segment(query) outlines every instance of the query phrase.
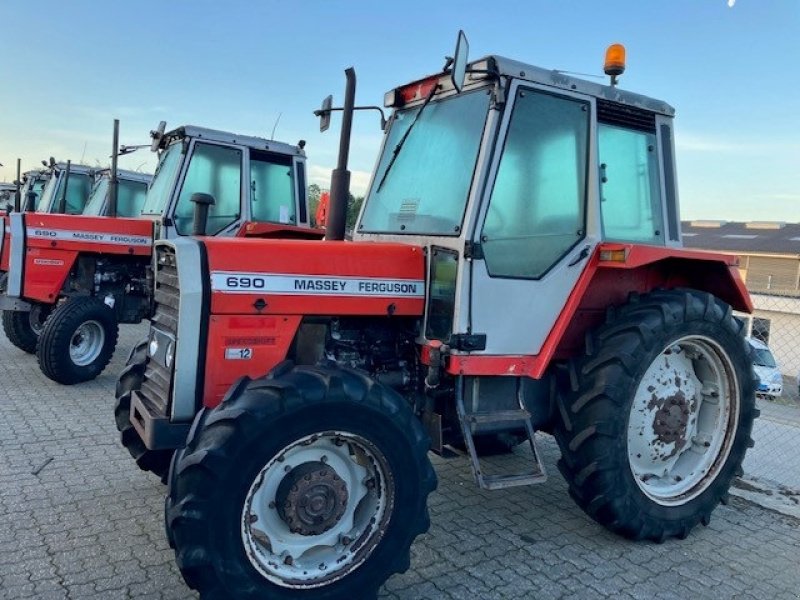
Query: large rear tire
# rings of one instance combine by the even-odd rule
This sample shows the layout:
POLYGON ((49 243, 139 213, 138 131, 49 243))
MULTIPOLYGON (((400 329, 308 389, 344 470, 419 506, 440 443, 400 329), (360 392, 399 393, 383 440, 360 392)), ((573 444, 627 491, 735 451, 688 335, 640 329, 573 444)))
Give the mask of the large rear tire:
POLYGON ((409 569, 412 540, 430 527, 426 499, 437 483, 428 455, 429 440, 404 398, 358 371, 334 368, 284 367, 268 378, 236 383, 222 404, 213 410, 203 409, 196 419, 186 447, 175 454, 166 506, 166 524, 184 580, 204 598, 338 599, 373 598, 388 576, 409 569))
POLYGON ((747 448, 752 446, 751 433, 756 411, 754 393, 757 380, 752 368, 751 352, 728 305, 709 294, 687 290, 632 296, 626 305, 608 311, 606 323, 587 337, 586 355, 571 365, 571 386, 559 403, 560 418, 554 432, 562 453, 558 465, 569 486, 570 495, 588 515, 611 530, 628 538, 661 541, 670 537, 684 538, 698 523, 708 524, 714 507, 726 499, 733 478, 742 474, 741 465, 747 448))
POLYGON ((2 323, 5 334, 11 343, 25 352, 32 354, 36 353, 37 343, 45 323, 53 308, 46 305, 35 304, 30 311, 3 311, 2 323))
POLYGON ((42 372, 49 378, 61 384, 70 385, 92 380, 100 374, 111 360, 118 338, 118 325, 114 311, 100 299, 95 297, 76 297, 67 300, 55 308, 45 323, 37 347, 37 355, 42 372))
POLYGON ((130 420, 131 396, 132 392, 140 388, 143 379, 147 354, 148 340, 146 339, 137 344, 131 352, 125 368, 121 373, 116 383, 115 422, 123 445, 134 459, 141 470, 155 474, 165 484, 173 454, 173 450, 151 450, 147 448, 130 420))

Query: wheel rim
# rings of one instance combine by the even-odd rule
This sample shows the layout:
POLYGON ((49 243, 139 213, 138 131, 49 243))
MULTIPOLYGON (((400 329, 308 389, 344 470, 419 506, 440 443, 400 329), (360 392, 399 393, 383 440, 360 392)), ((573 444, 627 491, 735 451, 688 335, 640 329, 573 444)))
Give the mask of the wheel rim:
POLYGON ((41 334, 44 324, 50 311, 45 309, 42 305, 34 304, 28 314, 29 316, 29 325, 36 336, 42 335, 41 334))
POLYGON ((394 505, 394 481, 384 455, 369 441, 356 434, 332 431, 307 436, 283 448, 258 473, 246 496, 241 521, 242 538, 249 561, 266 579, 283 587, 298 589, 320 587, 342 578, 360 566, 373 552, 383 537, 394 505))
POLYGON ((102 351, 105 340, 105 331, 101 323, 94 320, 83 322, 76 330, 71 337, 69 350, 71 361, 78 366, 85 366, 90 364, 95 361, 102 351))
POLYGON ((739 410, 739 392, 734 368, 728 355, 715 340, 701 336, 685 336, 668 345, 650 365, 638 385, 628 418, 627 445, 629 464, 638 487, 650 498, 660 504, 671 506, 685 504, 702 493, 713 482, 726 461, 737 429, 739 410))

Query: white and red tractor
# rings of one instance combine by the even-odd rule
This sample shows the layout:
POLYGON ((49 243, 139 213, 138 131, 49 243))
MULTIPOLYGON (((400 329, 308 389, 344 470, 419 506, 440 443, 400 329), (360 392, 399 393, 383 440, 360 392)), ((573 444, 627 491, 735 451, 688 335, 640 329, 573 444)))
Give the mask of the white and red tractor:
POLYGON ((156 307, 149 336, 119 380, 118 393, 131 402, 130 420, 153 461, 162 470, 173 452, 166 503, 166 529, 184 579, 205 598, 370 598, 390 575, 408 568, 412 541, 429 527, 427 497, 437 484, 428 452, 452 444, 464 446, 479 487, 497 489, 543 482, 546 475, 535 442, 535 431, 553 432, 561 451, 559 466, 575 502, 598 523, 627 538, 657 540, 685 536, 725 499, 751 441, 755 383, 748 346, 731 311, 751 311, 750 301, 731 257, 682 249, 673 142, 673 109, 662 101, 493 55, 467 64, 465 40, 460 37, 455 55, 442 72, 391 90, 384 103, 394 109, 352 241, 343 240, 348 180, 347 153, 355 90, 355 73, 348 69, 339 164, 333 175, 325 241, 188 238, 155 244, 156 307), (525 472, 490 472, 481 458, 483 448, 523 441, 533 449, 525 472))

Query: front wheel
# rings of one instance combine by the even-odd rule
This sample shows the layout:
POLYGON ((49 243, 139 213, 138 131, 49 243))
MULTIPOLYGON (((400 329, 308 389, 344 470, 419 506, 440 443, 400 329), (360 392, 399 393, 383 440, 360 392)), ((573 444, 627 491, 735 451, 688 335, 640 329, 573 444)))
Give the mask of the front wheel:
POLYGON ((118 325, 114 311, 100 299, 93 297, 75 297, 67 300, 55 308, 43 327, 37 348, 37 355, 42 372, 49 378, 59 383, 70 385, 94 379, 100 374, 110 361, 118 340, 118 325))
POLYGON ((34 303, 29 311, 3 311, 2 320, 3 329, 10 342, 21 350, 31 354, 35 353, 39 337, 52 308, 52 306, 34 303))
POLYGON ((657 292, 634 297, 623 307, 609 311, 606 323, 587 338, 586 356, 571 365, 571 388, 560 403, 560 420, 554 432, 562 453, 559 467, 569 485, 570 495, 593 519, 628 538, 661 541, 669 537, 685 537, 697 523, 707 524, 715 507, 726 498, 733 478, 742 474, 741 465, 747 448, 752 446, 751 433, 756 411, 754 394, 756 382, 749 348, 728 305, 709 294, 689 290, 657 292))
POLYGON ((278 375, 236 385, 219 407, 199 413, 186 447, 178 452, 171 471, 166 509, 167 534, 174 546, 179 567, 187 583, 204 597, 299 599, 304 598, 326 600, 374 597, 386 578, 409 567, 411 542, 428 528, 427 495, 435 488, 436 478, 427 455, 429 440, 406 402, 398 394, 357 371, 332 368, 295 367, 278 375))
POLYGON ((131 422, 130 414, 131 410, 132 392, 140 389, 144 376, 148 345, 148 339, 146 338, 136 345, 131 352, 125 367, 118 378, 116 386, 116 399, 114 413, 116 426, 120 434, 121 443, 135 460, 137 465, 141 470, 154 473, 165 484, 173 452, 172 450, 152 450, 148 449, 131 422))

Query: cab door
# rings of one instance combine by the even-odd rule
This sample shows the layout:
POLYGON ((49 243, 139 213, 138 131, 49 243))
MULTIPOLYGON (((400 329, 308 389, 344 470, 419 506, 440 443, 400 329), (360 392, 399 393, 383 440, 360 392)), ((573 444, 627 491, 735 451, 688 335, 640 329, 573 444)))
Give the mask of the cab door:
POLYGON ((599 240, 598 225, 591 220, 587 233, 587 206, 596 199, 596 171, 590 168, 595 151, 595 137, 592 119, 595 99, 575 94, 555 93, 518 81, 509 93, 514 105, 506 113, 499 132, 498 147, 489 176, 472 240, 473 246, 478 249, 471 264, 470 320, 472 333, 486 334, 486 348, 480 353, 490 355, 533 355, 538 354, 599 240))
POLYGON ((168 238, 186 235, 191 235, 195 205, 190 199, 194 193, 206 193, 214 197, 215 203, 209 207, 206 235, 233 235, 245 219, 242 199, 247 197, 242 175, 245 156, 242 148, 231 144, 193 140, 189 148, 190 160, 183 170, 177 192, 171 201, 170 216, 167 220, 161 237, 168 238))

